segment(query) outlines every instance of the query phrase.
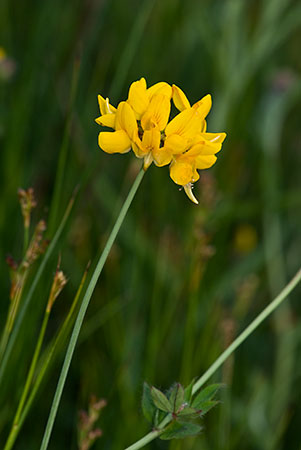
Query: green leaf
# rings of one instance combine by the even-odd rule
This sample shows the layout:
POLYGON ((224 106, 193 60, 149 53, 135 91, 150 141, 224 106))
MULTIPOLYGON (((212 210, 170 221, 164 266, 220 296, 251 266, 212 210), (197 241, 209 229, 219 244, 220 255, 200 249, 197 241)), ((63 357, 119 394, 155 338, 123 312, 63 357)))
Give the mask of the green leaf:
POLYGON ((185 402, 184 397, 184 389, 180 383, 176 383, 173 388, 170 395, 169 400, 173 408, 173 412, 175 412, 176 413, 182 406, 185 402))
POLYGON ((148 383, 144 382, 143 386, 142 405, 142 410, 145 417, 150 423, 154 423, 154 417, 156 409, 153 400, 151 393, 151 389, 148 383))
POLYGON ((203 416, 204 415, 211 409, 216 406, 216 405, 220 403, 219 401, 214 401, 208 400, 210 401, 204 402, 201 405, 200 411, 199 409, 199 414, 203 416))
POLYGON ((222 386, 222 384, 213 384, 208 386, 200 392, 197 396, 192 402, 191 406, 194 408, 199 409, 203 409, 203 408, 202 404, 210 400, 215 396, 217 392, 222 386))
POLYGON ((191 403, 192 397, 192 391, 195 380, 194 378, 189 385, 185 388, 184 395, 185 401, 189 404, 191 403))
POLYGON ((173 409, 171 404, 167 397, 159 390, 153 386, 151 389, 151 395, 154 403, 156 407, 165 412, 169 412, 172 413, 173 409))
POLYGON ((160 439, 165 440, 178 439, 196 435, 200 432, 202 427, 199 425, 194 423, 175 421, 173 422, 167 426, 166 430, 161 434, 159 436, 160 439))
POLYGON ((194 408, 187 406, 177 413, 178 416, 186 416, 190 415, 194 417, 197 416, 197 410, 194 408))

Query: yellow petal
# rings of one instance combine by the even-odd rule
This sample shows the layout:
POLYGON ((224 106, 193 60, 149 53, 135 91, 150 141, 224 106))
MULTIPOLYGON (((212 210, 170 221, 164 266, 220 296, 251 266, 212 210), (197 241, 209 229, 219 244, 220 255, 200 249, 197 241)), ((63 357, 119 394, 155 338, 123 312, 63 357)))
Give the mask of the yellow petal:
POLYGON ((173 154, 172 153, 168 148, 163 147, 152 150, 152 154, 153 158, 156 165, 156 166, 161 167, 167 165, 171 162, 173 154))
POLYGON ((194 172, 192 164, 191 164, 185 159, 181 160, 180 158, 176 160, 170 165, 170 176, 174 182, 178 184, 183 186, 191 182, 193 177, 194 172))
POLYGON ((160 94, 165 95, 170 99, 171 99, 172 93, 172 89, 170 85, 168 83, 164 82, 159 82, 147 89, 147 93, 149 97, 149 101, 155 95, 160 94))
POLYGON ((186 154, 190 156, 207 155, 214 155, 220 151, 222 147, 222 143, 226 137, 226 133, 202 133, 196 137, 193 143, 194 144, 186 154))
POLYGON ((131 142, 126 132, 122 130, 119 130, 114 132, 103 132, 99 133, 98 143, 101 149, 108 153, 125 153, 131 150, 131 142))
POLYGON ((161 134, 158 128, 156 127, 145 131, 144 132, 142 139, 142 146, 147 153, 152 151, 155 149, 159 148, 161 136, 161 134))
POLYGON ((98 95, 98 101, 101 114, 102 115, 115 113, 116 112, 116 108, 109 103, 109 99, 108 98, 104 99, 101 95, 98 95))
POLYGON ((136 113, 136 119, 140 119, 142 114, 145 112, 149 104, 149 99, 146 88, 146 82, 144 78, 141 78, 141 79, 137 81, 132 83, 129 90, 128 98, 128 102, 136 113))
POLYGON ((172 153, 173 154, 180 154, 184 152, 187 148, 187 140, 185 139, 181 136, 177 134, 172 134, 168 136, 167 136, 165 140, 164 147, 168 148, 172 153))
POLYGON ((226 137, 226 133, 222 133, 224 132, 220 133, 202 133, 201 136, 202 137, 206 140, 212 143, 223 143, 226 137))
POLYGON ((120 122, 123 130, 126 131, 130 138, 134 141, 138 135, 138 128, 136 119, 134 111, 132 109, 129 104, 125 102, 121 102, 120 115, 120 122))
POLYGON ((148 130, 154 127, 158 127, 161 132, 166 127, 169 117, 171 107, 169 98, 167 96, 160 94, 153 96, 147 109, 147 110, 141 119, 141 125, 144 130, 148 130))
POLYGON ((199 169, 206 169, 211 167, 212 166, 213 166, 217 159, 216 156, 212 155, 201 155, 197 157, 196 156, 195 162, 196 168, 199 169))
POLYGON ((127 133, 131 140, 135 141, 135 140, 138 135, 138 128, 136 118, 134 112, 129 104, 125 102, 120 102, 118 106, 116 117, 116 129, 121 129, 125 131, 127 133))
POLYGON ((95 119, 96 123, 97 123, 100 125, 112 128, 115 128, 115 114, 105 114, 95 119))
POLYGON ((134 152, 136 157, 140 158, 144 158, 146 155, 146 151, 142 148, 141 144, 139 144, 136 142, 132 142, 132 148, 134 152))
POLYGON ((203 119, 200 115, 197 110, 193 108, 190 108, 183 111, 176 116, 167 126, 165 132, 166 136, 173 134, 178 134, 186 139, 193 139, 200 131, 202 129, 203 119))
POLYGON ((192 183, 195 183, 200 177, 200 176, 196 169, 194 169, 192 180, 192 183))
POLYGON ((204 119, 208 114, 211 108, 212 104, 212 99, 210 94, 209 94, 205 96, 200 100, 193 105, 193 109, 194 107, 199 113, 202 117, 204 119))
POLYGON ((188 108, 190 108, 190 104, 186 96, 182 90, 178 87, 176 85, 172 85, 172 96, 175 107, 180 111, 182 111, 188 108))
POLYGON ((213 144, 205 141, 201 141, 191 147, 186 153, 185 155, 188 157, 195 157, 205 155, 213 155, 219 152, 221 148, 221 144, 213 144))

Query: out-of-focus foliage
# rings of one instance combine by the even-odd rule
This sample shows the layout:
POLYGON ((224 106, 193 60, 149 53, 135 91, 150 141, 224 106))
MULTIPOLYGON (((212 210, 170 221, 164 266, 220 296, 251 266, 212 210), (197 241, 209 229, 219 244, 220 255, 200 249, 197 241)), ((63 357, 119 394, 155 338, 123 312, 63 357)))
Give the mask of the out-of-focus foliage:
MULTIPOLYGON (((66 156, 59 207, 50 224, 49 239, 56 227, 75 186, 80 184, 80 191, 65 233, 39 286, 0 390, 0 443, 4 442, 20 395, 38 333, 42 314, 59 252, 69 282, 54 308, 49 332, 55 333, 64 319, 87 262, 94 259, 102 247, 112 223, 140 164, 130 153, 124 156, 103 154, 97 146, 97 94, 108 95, 114 104, 126 97, 129 84, 143 75, 151 84, 162 80, 182 86, 192 103, 208 93, 212 94, 214 104, 208 119, 210 131, 225 130, 228 136, 215 167, 202 173, 195 190, 201 205, 194 206, 169 178, 167 170, 152 167, 148 170, 104 270, 91 303, 76 351, 49 447, 57 450, 77 448, 77 411, 87 404, 91 393, 108 401, 99 421, 103 435, 94 445, 95 449, 120 450, 142 436, 148 429, 140 405, 144 380, 163 389, 177 380, 186 385, 206 369, 244 326, 275 296, 297 269, 300 262, 300 178, 301 138, 300 129, 301 95, 300 83, 301 5, 297 0, 161 0, 21 1, 0 0, 0 121, 0 179, 1 287, 0 326, 3 326, 9 302, 9 274, 4 259, 8 253, 20 260, 22 249, 22 219, 17 199, 17 188, 34 186, 38 204, 33 216, 48 220, 60 154, 66 156)), ((301 309, 296 292, 226 363, 215 379, 228 385, 221 395, 222 403, 207 416, 202 435, 174 442, 153 441, 148 448, 215 450, 299 450, 301 411, 300 365, 301 309)), ((59 357, 15 444, 18 450, 39 448, 62 361, 59 357)))

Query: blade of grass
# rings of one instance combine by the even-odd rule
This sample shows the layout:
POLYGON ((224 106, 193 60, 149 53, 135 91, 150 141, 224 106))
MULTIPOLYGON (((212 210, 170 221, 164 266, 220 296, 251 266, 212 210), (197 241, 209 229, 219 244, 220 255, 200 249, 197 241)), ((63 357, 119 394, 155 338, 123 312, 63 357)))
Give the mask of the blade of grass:
MULTIPOLYGON (((267 97, 263 103, 262 116, 258 118, 258 136, 262 146, 263 154, 261 160, 261 179, 264 204, 263 213, 264 249, 269 287, 272 295, 279 291, 279 286, 285 284, 287 276, 287 267, 284 255, 283 224, 279 209, 275 207, 279 202, 279 198, 283 182, 281 178, 282 172, 280 155, 281 147, 281 137, 288 110, 299 100, 297 83, 284 92, 269 92, 267 97)), ((285 427, 279 425, 287 423, 285 412, 289 403, 292 389, 297 355, 296 339, 292 331, 293 314, 288 300, 275 314, 274 321, 275 334, 277 345, 277 350, 275 356, 273 397, 272 395, 269 410, 269 419, 270 427, 267 431, 265 440, 266 444, 265 449, 271 449, 276 448, 281 438, 281 433, 285 432, 285 427)))
MULTIPOLYGON (((208 380, 222 365, 229 356, 242 344, 263 321, 282 303, 301 280, 301 269, 300 269, 293 278, 279 294, 250 324, 233 342, 216 360, 202 376, 197 381, 194 385, 192 391, 194 395, 208 380)), ((125 450, 138 450, 159 436, 164 428, 171 420, 171 415, 168 415, 160 424, 157 430, 152 431, 135 443, 126 448, 125 450)))
POLYGON ((280 293, 250 324, 233 342, 220 356, 210 367, 205 373, 195 384, 193 388, 193 394, 200 389, 203 385, 233 352, 237 349, 258 326, 281 304, 283 300, 285 300, 289 294, 301 280, 301 269, 300 269, 293 278, 280 293))
POLYGON ((111 84, 110 95, 113 93, 116 97, 118 97, 122 88, 122 86, 125 80, 134 57, 137 47, 141 42, 141 38, 148 19, 156 0, 145 0, 136 18, 134 23, 125 48, 123 53, 120 59, 119 66, 120 70, 116 70, 114 79, 113 79, 111 84))
POLYGON ((64 134, 60 150, 53 195, 50 209, 49 220, 49 230, 52 235, 55 228, 56 223, 59 209, 59 204, 62 194, 63 180, 65 172, 66 162, 71 130, 73 106, 76 94, 78 84, 80 64, 80 61, 77 57, 74 62, 71 85, 69 103, 64 134))
POLYGON ((98 262, 90 281, 86 291, 77 317, 66 353, 64 362, 56 390, 49 417, 47 423, 40 450, 47 450, 48 445, 58 408, 66 379, 80 331, 84 318, 87 309, 99 277, 101 273, 110 251, 129 208, 141 182, 144 175, 143 169, 141 169, 136 178, 122 207, 121 210, 98 262))
POLYGON ((24 319, 26 312, 29 306, 36 288, 44 270, 49 259, 60 237, 68 219, 72 209, 77 193, 77 188, 76 188, 70 200, 63 217, 61 222, 47 250, 41 263, 33 280, 29 290, 20 309, 19 313, 17 317, 15 325, 10 337, 2 362, 0 369, 0 387, 2 381, 9 358, 14 346, 17 337, 22 323, 24 319))
POLYGON ((42 345, 50 314, 51 312, 46 310, 38 339, 36 347, 34 354, 27 377, 26 381, 19 404, 15 415, 11 430, 5 445, 4 450, 10 450, 13 446, 19 430, 19 422, 23 407, 31 385, 34 373, 42 345))
POLYGON ((87 275, 89 266, 87 266, 82 278, 68 314, 59 332, 49 350, 47 348, 44 352, 45 356, 43 354, 42 359, 41 368, 37 376, 27 401, 26 402, 24 407, 18 416, 18 420, 15 424, 9 437, 7 444, 11 444, 8 448, 11 448, 15 441, 29 412, 37 393, 55 355, 63 343, 71 327, 75 309, 78 303, 87 275))

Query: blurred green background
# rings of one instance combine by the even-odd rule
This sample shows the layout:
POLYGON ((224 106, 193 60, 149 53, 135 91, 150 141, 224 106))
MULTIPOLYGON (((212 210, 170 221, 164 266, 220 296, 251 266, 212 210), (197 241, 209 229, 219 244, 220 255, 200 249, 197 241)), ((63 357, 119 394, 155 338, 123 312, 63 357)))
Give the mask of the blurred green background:
MULTIPOLYGON (((69 282, 55 305, 47 335, 47 341, 56 333, 67 312, 87 262, 97 257, 140 165, 132 154, 108 156, 97 147, 98 126, 93 119, 98 116, 97 94, 110 97, 112 105, 126 98, 129 84, 144 75, 150 85, 161 80, 179 85, 193 103, 209 92, 213 97, 213 107, 208 118, 208 131, 226 131, 228 136, 215 166, 203 172, 194 192, 201 204, 194 206, 170 179, 167 168, 148 170, 108 260, 90 305, 75 353, 48 449, 76 449, 78 409, 86 408, 92 393, 109 401, 98 423, 104 434, 92 448, 118 450, 134 442, 149 430, 140 408, 143 380, 165 390, 176 380, 186 385, 193 377, 199 377, 234 338, 288 282, 300 265, 301 236, 300 185, 301 136, 300 125, 301 101, 301 3, 296 0, 128 0, 18 1, 0 0, 0 159, 0 181, 1 283, 0 326, 4 325, 9 299, 9 275, 5 260, 7 253, 21 259, 23 234, 17 189, 33 186, 39 203, 34 213, 34 222, 43 216, 49 223, 49 239, 57 226, 76 185, 80 184, 80 190, 68 224, 36 292, 0 391, 0 443, 5 441, 30 362, 59 253, 69 282), (63 182, 58 210, 48 220, 60 153, 63 182)), ((300 450, 301 396, 301 352, 300 290, 294 292, 281 308, 248 339, 213 379, 228 384, 220 397, 222 403, 205 418, 203 433, 197 437, 173 442, 153 441, 147 448, 181 450, 300 450)), ((38 449, 41 442, 62 362, 61 354, 42 388, 15 446, 19 450, 38 449)))

